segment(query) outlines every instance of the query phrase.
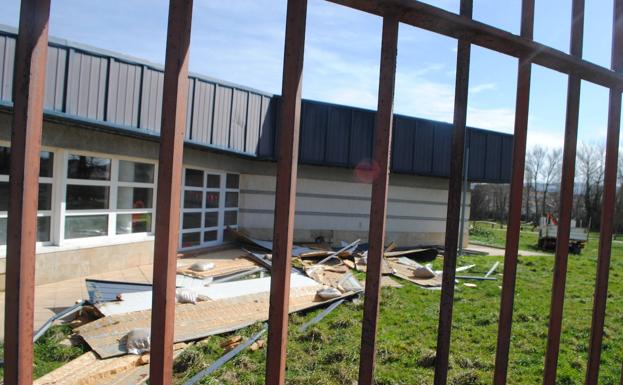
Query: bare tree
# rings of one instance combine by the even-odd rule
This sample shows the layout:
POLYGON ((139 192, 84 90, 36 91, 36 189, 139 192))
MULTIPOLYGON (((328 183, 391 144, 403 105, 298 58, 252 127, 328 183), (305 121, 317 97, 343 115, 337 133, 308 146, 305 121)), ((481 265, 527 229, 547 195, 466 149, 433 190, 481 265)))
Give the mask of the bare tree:
POLYGON ((533 184, 533 172, 530 164, 526 161, 525 167, 524 182, 524 189, 523 196, 525 200, 524 209, 524 218, 526 221, 530 220, 531 214, 531 209, 530 211, 531 203, 531 195, 534 188, 533 184))
POLYGON ((541 215, 544 216, 549 210, 548 202, 547 199, 549 190, 552 184, 560 180, 562 157, 562 149, 558 148, 546 150, 547 155, 543 166, 541 170, 540 177, 543 184, 543 190, 541 204, 541 215))
POLYGON ((544 167, 546 156, 546 150, 543 146, 536 145, 527 153, 526 164, 526 169, 530 171, 527 173, 531 176, 532 188, 533 192, 535 215, 533 219, 535 223, 538 219, 539 209, 539 201, 538 197, 539 185, 539 178, 544 167))
POLYGON ((603 144, 592 144, 582 143, 577 154, 577 176, 581 179, 582 187, 581 193, 584 212, 583 218, 586 224, 591 223, 591 227, 598 228, 601 214, 601 199, 603 191, 604 163, 604 148, 603 144))

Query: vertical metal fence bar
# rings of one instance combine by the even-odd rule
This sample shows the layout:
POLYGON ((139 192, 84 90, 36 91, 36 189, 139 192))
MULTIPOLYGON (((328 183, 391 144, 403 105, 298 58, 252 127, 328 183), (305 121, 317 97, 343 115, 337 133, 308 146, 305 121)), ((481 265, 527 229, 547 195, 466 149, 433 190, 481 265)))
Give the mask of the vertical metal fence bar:
MULTIPOLYGON (((506 238, 506 245, 498 333, 494 378, 494 385, 506 385, 509 356, 516 277, 519 238, 521 227, 522 196, 523 192, 529 106, 531 79, 531 64, 529 56, 525 56, 518 60, 518 70, 513 153, 513 157, 511 175, 509 217, 506 238)), ((529 39, 533 39, 534 13, 535 0, 523 0, 522 5, 521 28, 521 36, 529 39)))
MULTIPOLYGON (((602 204, 598 259, 594 297, 594 304, 590 338, 589 343, 589 352, 586 377, 586 385, 597 385, 598 381, 606 309, 611 252, 615 201, 616 201, 616 189, 621 111, 621 88, 610 88, 609 102, 607 138, 605 161, 604 188, 602 204)), ((611 59, 611 68, 618 73, 623 69, 623 0, 614 0, 613 37, 611 59)))
POLYGON ((281 119, 277 157, 277 165, 273 251, 271 278, 266 376, 266 385, 284 385, 285 376, 291 265, 291 252, 293 240, 298 157, 304 54, 307 5, 307 0, 288 0, 287 9, 282 88, 281 119))
POLYGON ((33 365, 33 341, 35 274, 35 248, 37 236, 38 181, 40 165, 40 153, 42 132, 46 62, 48 49, 48 27, 50 8, 50 0, 21 0, 19 31, 17 38, 14 69, 13 98, 14 105, 11 141, 11 152, 7 233, 6 285, 5 300, 4 358, 5 362, 4 383, 8 385, 32 385, 33 365))
MULTIPOLYGON (((461 207, 462 177, 465 147, 465 138, 468 96, 469 75, 471 46, 468 40, 458 39, 455 93, 453 125, 454 124, 450 170, 445 242, 445 248, 439 318, 435 367, 434 385, 446 385, 449 363, 455 276, 459 227, 461 207)), ((472 18, 473 0, 461 0, 460 15, 472 18)))
POLYGON ((161 136, 159 157, 154 255, 152 317, 151 324, 151 350, 150 383, 157 385, 172 384, 172 366, 175 312, 175 281, 177 249, 178 245, 180 196, 181 192, 184 136, 186 122, 188 90, 188 67, 193 1, 189 0, 170 0, 168 22, 163 90, 161 136))
POLYGON ((374 368, 375 364, 377 324, 380 301, 380 288, 381 270, 384 247, 389 172, 390 152, 392 129, 398 34, 399 25, 398 20, 394 15, 386 15, 383 20, 378 99, 374 140, 373 157, 374 169, 378 170, 372 183, 371 206, 369 228, 369 243, 361 342, 359 374, 359 385, 372 385, 374 381, 374 368))
MULTIPOLYGON (((556 376, 563 314, 569 245, 571 215, 573 204, 574 183, 580 96, 580 89, 581 81, 580 77, 574 74, 570 74, 568 80, 566 121, 560 196, 560 208, 558 226, 550 315, 543 385, 554 385, 556 381, 556 376)), ((571 55, 581 58, 582 54, 584 19, 584 0, 573 0, 572 11, 571 42, 571 55)))

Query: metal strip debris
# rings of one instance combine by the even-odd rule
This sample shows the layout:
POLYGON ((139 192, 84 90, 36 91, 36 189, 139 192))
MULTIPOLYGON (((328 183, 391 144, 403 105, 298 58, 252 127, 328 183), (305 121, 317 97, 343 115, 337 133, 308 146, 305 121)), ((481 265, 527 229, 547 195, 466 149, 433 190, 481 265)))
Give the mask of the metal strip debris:
POLYGON ((225 354, 212 364, 195 375, 190 379, 183 385, 192 385, 196 384, 204 378, 217 370, 234 357, 245 349, 251 345, 261 337, 268 330, 268 326, 266 324, 262 329, 244 342, 225 354))
POLYGON ((305 332, 309 327, 314 325, 321 321, 323 319, 336 308, 340 305, 346 300, 344 299, 340 299, 329 306, 313 318, 304 324, 299 328, 299 332, 305 332))

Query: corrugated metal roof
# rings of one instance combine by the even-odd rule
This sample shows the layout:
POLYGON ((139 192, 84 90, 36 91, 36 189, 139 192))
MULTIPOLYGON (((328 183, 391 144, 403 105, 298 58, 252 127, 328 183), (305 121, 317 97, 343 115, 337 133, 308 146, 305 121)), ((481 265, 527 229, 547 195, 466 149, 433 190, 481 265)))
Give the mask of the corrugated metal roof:
MULTIPOLYGON (((99 49, 51 38, 47 66, 45 106, 48 113, 73 120, 84 120, 86 124, 109 125, 112 130, 120 128, 158 135, 160 131, 163 84, 163 67, 141 60, 99 49)), ((274 159, 280 97, 198 75, 192 74, 189 82, 186 141, 193 144, 261 158, 274 159)), ((373 132, 375 120, 375 111, 313 101, 304 100, 302 107, 300 146, 300 163, 352 167, 372 157, 373 132)), ((392 172, 448 177, 451 152, 452 124, 396 115, 394 122, 392 172)), ((512 147, 512 135, 469 128, 468 134, 470 154, 469 177, 474 181, 509 182, 512 147)), ((15 30, 9 27, 0 26, 0 103, 10 104, 11 100, 15 38, 15 30)))

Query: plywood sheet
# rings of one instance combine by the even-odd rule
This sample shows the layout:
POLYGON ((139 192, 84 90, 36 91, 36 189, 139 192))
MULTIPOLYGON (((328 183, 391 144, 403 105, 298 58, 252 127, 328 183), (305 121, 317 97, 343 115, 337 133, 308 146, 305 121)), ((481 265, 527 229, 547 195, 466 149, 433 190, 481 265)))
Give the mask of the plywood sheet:
POLYGON ((104 360, 100 360, 95 353, 91 351, 84 354, 57 369, 34 381, 33 385, 89 385, 102 384, 108 379, 116 376, 121 373, 134 368, 139 365, 140 356, 134 355, 128 355, 104 360))
MULTIPOLYGON (((192 261, 186 265, 177 269, 177 273, 180 274, 192 277, 203 278, 207 278, 211 277, 214 278, 233 274, 249 270, 258 266, 255 262, 245 257, 238 257, 240 258, 228 259, 210 259, 206 261, 209 262, 214 263, 215 267, 204 272, 197 272, 190 269, 190 266, 197 261, 192 261)), ((197 257, 201 259, 201 256, 197 257)))
MULTIPOLYGON (((200 302, 196 304, 177 304, 175 319, 175 342, 190 341, 208 336, 236 330, 268 318, 269 300, 269 293, 261 293, 214 301, 200 302)), ((102 358, 118 356, 126 353, 126 344, 125 337, 128 332, 136 328, 150 328, 151 316, 151 309, 132 313, 115 315, 102 318, 76 329, 94 351, 102 358)), ((290 297, 290 312, 298 311, 325 303, 316 297, 316 292, 325 286, 317 285, 292 289, 290 297)))

